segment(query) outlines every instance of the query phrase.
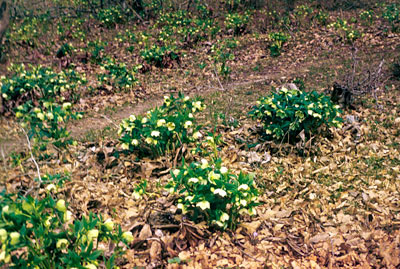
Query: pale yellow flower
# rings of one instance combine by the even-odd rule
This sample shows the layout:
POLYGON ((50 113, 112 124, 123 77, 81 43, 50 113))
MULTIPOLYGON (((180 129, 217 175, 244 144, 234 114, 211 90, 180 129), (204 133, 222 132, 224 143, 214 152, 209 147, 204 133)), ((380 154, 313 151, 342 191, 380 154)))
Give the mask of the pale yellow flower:
POLYGON ((219 189, 214 190, 214 192, 212 193, 217 194, 222 197, 225 197, 227 193, 226 192, 225 190, 219 188, 219 189))
POLYGON ((160 127, 165 125, 166 124, 166 120, 165 119, 161 119, 157 121, 157 127, 160 127))
POLYGON ((224 212, 221 216, 220 219, 221 222, 224 222, 229 220, 229 215, 228 214, 224 212))
POLYGON ((65 249, 68 245, 68 240, 64 238, 63 239, 59 239, 56 244, 56 247, 59 249, 65 249))
POLYGON ((165 125, 167 126, 169 131, 173 131, 175 128, 175 124, 173 122, 169 122, 165 125))
POLYGON ((160 132, 156 130, 155 130, 151 132, 151 136, 156 137, 158 137, 160 134, 160 132))
POLYGON ((210 209, 210 203, 207 201, 202 201, 200 202, 199 202, 195 205, 198 207, 202 209, 203 210, 210 209))
POLYGON ((246 184, 243 184, 239 186, 238 189, 239 190, 246 190, 250 187, 246 184))

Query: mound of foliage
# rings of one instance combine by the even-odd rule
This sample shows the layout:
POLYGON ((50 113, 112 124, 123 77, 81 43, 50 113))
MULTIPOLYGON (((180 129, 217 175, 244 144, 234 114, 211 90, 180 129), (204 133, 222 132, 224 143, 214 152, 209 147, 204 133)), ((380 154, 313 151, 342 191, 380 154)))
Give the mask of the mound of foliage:
POLYGON ((307 138, 318 133, 322 126, 331 127, 339 127, 342 121, 339 115, 340 111, 338 105, 334 105, 328 96, 320 94, 315 91, 307 92, 296 89, 290 89, 282 88, 268 96, 261 98, 254 107, 250 114, 254 119, 258 119, 262 124, 265 131, 265 134, 268 139, 281 140, 286 139, 293 142, 297 139, 302 130, 307 138))

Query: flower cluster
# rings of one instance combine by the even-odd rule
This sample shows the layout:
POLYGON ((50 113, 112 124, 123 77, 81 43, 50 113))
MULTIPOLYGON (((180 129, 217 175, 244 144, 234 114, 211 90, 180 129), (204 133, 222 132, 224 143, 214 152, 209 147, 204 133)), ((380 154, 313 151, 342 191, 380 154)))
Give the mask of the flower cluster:
POLYGON ((252 174, 245 174, 241 173, 237 175, 232 174, 226 167, 222 166, 221 160, 209 161, 202 159, 201 162, 194 162, 189 165, 184 164, 180 169, 176 169, 171 172, 172 179, 165 187, 172 193, 177 193, 180 197, 178 200, 177 208, 181 210, 183 214, 188 214, 196 221, 199 217, 203 217, 210 225, 221 229, 234 228, 238 221, 239 216, 244 214, 249 215, 253 215, 257 213, 255 207, 259 204, 257 200, 258 192, 254 182, 252 174))
POLYGON ((243 14, 236 13, 228 14, 227 14, 225 18, 225 22, 224 22, 227 29, 229 29, 233 30, 234 35, 239 35, 245 32, 246 29, 250 19, 250 14, 251 13, 247 12, 243 14))
POLYGON ((44 147, 48 142, 52 142, 57 147, 62 147, 72 143, 72 141, 69 137, 69 132, 67 131, 66 124, 70 119, 80 119, 83 115, 80 113, 76 113, 71 110, 72 105, 69 101, 62 104, 54 103, 47 101, 43 103, 41 107, 36 107, 30 110, 25 106, 18 106, 16 109, 16 117, 21 120, 21 126, 24 128, 28 128, 28 132, 30 136, 34 136, 36 140, 40 139, 44 147))
POLYGON ((359 15, 360 19, 362 20, 364 24, 369 25, 373 22, 374 18, 374 12, 371 10, 366 10, 362 11, 359 15))
POLYGON ((168 62, 172 60, 176 60, 179 59, 179 56, 177 52, 176 53, 176 48, 172 46, 161 46, 154 44, 151 47, 143 49, 140 53, 140 54, 144 61, 145 61, 149 64, 159 67, 165 67, 168 62))
POLYGON ((116 63, 114 59, 109 59, 109 58, 105 60, 105 63, 101 64, 101 69, 107 72, 98 75, 99 82, 112 86, 122 89, 128 89, 135 85, 138 81, 135 76, 137 72, 136 68, 128 68, 125 63, 116 63))
POLYGON ((180 45, 177 43, 182 43, 189 45, 211 37, 213 38, 218 33, 220 28, 217 24, 216 20, 208 16, 204 16, 196 17, 189 13, 185 11, 180 10, 176 12, 162 13, 157 20, 153 28, 157 30, 159 29, 158 37, 157 39, 166 43, 167 44, 173 44, 180 45))
POLYGON ((200 100, 188 98, 180 94, 176 99, 174 96, 165 96, 163 106, 155 108, 147 112, 145 116, 138 116, 132 115, 128 118, 123 120, 121 124, 118 132, 123 149, 132 151, 134 150, 145 151, 150 150, 155 156, 163 155, 168 151, 172 151, 178 148, 183 144, 189 143, 203 136, 199 131, 200 127, 196 125, 196 121, 194 117, 195 112, 204 110, 205 106, 200 100))
POLYGON ((329 13, 323 10, 319 10, 315 16, 315 18, 318 24, 323 25, 327 25, 329 17, 329 13))
POLYGON ((84 216, 80 219, 74 219, 73 213, 68 210, 66 201, 62 199, 54 200, 50 194, 55 188, 46 188, 47 194, 43 199, 37 199, 30 197, 22 198, 2 192, 0 198, 0 242, 1 246, 0 255, 0 266, 11 265, 16 268, 97 268, 97 264, 101 261, 106 263, 108 268, 112 268, 114 259, 123 253, 123 246, 119 242, 127 244, 133 241, 133 236, 131 232, 122 232, 120 226, 115 225, 111 218, 104 220, 100 217, 90 213, 89 216, 84 216), (112 241, 116 247, 110 257, 101 256, 105 250, 99 246, 112 241))
POLYGON ((399 29, 400 25, 400 5, 397 3, 392 3, 392 4, 385 6, 385 8, 383 12, 382 17, 390 23, 392 28, 392 31, 395 32, 399 29))
POLYGON ((26 106, 26 109, 29 110, 33 108, 33 102, 40 100, 45 101, 55 100, 60 101, 64 101, 63 95, 74 96, 75 89, 81 85, 87 83, 84 74, 81 75, 72 70, 63 71, 59 73, 54 72, 52 69, 40 66, 30 66, 30 70, 26 70, 24 64, 19 65, 11 65, 9 70, 15 73, 12 77, 8 78, 4 76, 0 77, 0 92, 5 102, 3 104, 6 109, 10 111, 18 105, 26 106))
POLYGON ((290 36, 282 32, 273 32, 268 35, 268 36, 271 43, 269 47, 271 56, 276 57, 280 55, 281 54, 281 50, 284 44, 289 40, 290 36))
POLYGON ((97 14, 98 19, 105 27, 110 28, 114 27, 116 24, 120 24, 124 23, 125 20, 121 8, 117 7, 111 7, 109 8, 103 9, 97 14))
POLYGON ((293 141, 297 138, 298 134, 304 130, 307 137, 318 132, 316 131, 323 125, 340 127, 342 121, 339 117, 339 106, 333 105, 329 97, 314 91, 306 92, 295 89, 290 90, 283 88, 278 91, 257 101, 257 104, 249 114, 253 117, 262 121, 265 131, 267 137, 279 140, 287 137, 289 141, 293 141))
POLYGON ((309 21, 313 19, 312 16, 314 12, 314 10, 311 6, 307 5, 298 5, 294 10, 294 16, 296 20, 299 24, 303 26, 307 26, 309 23, 309 21))
POLYGON ((342 41, 345 41, 349 43, 349 44, 353 44, 356 40, 362 36, 362 35, 358 30, 353 28, 346 20, 339 18, 337 18, 337 20, 329 25, 327 26, 330 28, 335 28, 339 35, 342 41))
POLYGON ((11 26, 11 30, 9 34, 9 39, 11 43, 26 42, 29 46, 33 47, 37 46, 37 41, 40 34, 39 30, 41 25, 46 22, 38 16, 25 16, 21 23, 13 23, 11 26))
POLYGON ((231 73, 231 69, 228 64, 229 61, 233 61, 235 58, 234 49, 236 49, 239 43, 239 41, 233 38, 231 39, 226 39, 222 41, 217 42, 213 44, 211 48, 212 56, 214 63, 217 67, 219 72, 224 78, 228 78, 230 73, 231 73))

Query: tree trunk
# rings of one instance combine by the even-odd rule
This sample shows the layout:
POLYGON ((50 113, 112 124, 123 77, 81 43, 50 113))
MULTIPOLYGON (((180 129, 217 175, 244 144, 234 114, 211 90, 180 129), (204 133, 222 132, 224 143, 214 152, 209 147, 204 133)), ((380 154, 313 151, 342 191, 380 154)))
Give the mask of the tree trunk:
POLYGON ((7 29, 8 28, 10 16, 9 15, 9 5, 7 1, 5 0, 1 0, 0 3, 0 45, 2 44, 2 40, 3 36, 7 29))
MULTIPOLYGON (((9 23, 10 16, 9 7, 9 3, 5 0, 0 0, 0 62, 3 62, 4 58, 4 51, 5 51, 3 43, 3 37, 8 27, 9 23)), ((0 97, 0 114, 1 114, 3 109, 2 105, 2 101, 0 97)))

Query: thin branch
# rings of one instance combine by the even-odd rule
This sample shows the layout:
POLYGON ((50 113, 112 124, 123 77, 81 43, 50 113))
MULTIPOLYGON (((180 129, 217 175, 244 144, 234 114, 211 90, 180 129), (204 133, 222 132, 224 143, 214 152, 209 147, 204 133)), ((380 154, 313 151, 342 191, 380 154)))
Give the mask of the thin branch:
POLYGON ((225 91, 225 90, 219 78, 217 71, 215 67, 215 65, 213 66, 215 75, 220 86, 223 91, 225 91))
POLYGON ((40 185, 42 182, 42 180, 39 166, 35 159, 33 155, 33 153, 29 137, 24 128, 21 128, 23 132, 25 135, 27 141, 27 145, 30 153, 31 158, 30 158, 34 164, 36 168, 39 182, 40 185))

